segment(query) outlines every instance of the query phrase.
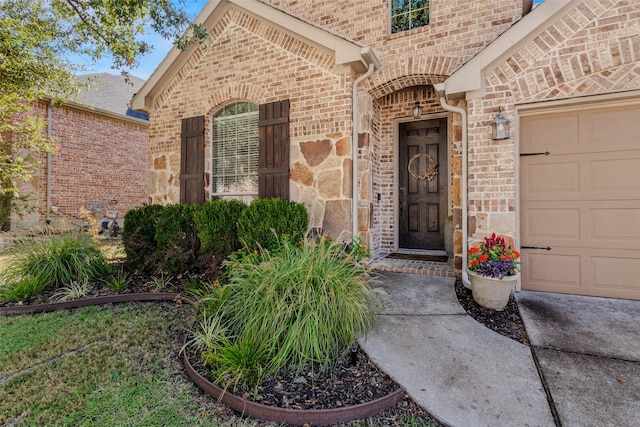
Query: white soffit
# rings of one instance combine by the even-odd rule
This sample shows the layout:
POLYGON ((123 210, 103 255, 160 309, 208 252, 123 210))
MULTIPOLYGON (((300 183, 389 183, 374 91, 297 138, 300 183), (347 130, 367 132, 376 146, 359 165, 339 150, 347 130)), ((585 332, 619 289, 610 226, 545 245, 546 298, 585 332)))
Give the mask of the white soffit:
POLYGON ((458 97, 467 92, 484 91, 485 73, 492 70, 564 16, 571 10, 581 4, 585 0, 546 0, 535 8, 497 38, 453 73, 450 77, 445 80, 445 91, 447 96, 458 97))
MULTIPOLYGON (((290 35, 326 52, 333 52, 335 56, 336 66, 342 69, 352 69, 357 73, 362 73, 368 69, 369 63, 379 68, 379 61, 371 47, 364 46, 288 13, 282 10, 258 0, 210 0, 205 6, 194 22, 201 23, 208 29, 212 29, 230 7, 235 7, 243 12, 269 24, 290 35)), ((158 95, 181 69, 188 59, 199 46, 192 45, 184 52, 173 47, 168 54, 141 88, 131 102, 132 109, 147 112, 151 111, 154 98, 158 95)))

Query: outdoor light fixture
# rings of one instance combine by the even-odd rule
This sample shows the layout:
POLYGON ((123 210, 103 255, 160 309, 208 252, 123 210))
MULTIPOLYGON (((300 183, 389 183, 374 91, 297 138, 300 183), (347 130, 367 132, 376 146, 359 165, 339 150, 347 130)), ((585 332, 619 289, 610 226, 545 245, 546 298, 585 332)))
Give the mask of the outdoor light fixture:
POLYGON ((499 113, 494 119, 492 126, 492 139, 497 140, 508 139, 510 136, 509 128, 510 122, 507 118, 502 115, 502 107, 499 107, 499 113))
POLYGON ((415 91, 415 96, 416 100, 414 105, 412 108, 412 114, 415 119, 419 119, 420 118, 422 113, 422 109, 423 109, 420 102, 418 98, 418 94, 417 85, 415 91))

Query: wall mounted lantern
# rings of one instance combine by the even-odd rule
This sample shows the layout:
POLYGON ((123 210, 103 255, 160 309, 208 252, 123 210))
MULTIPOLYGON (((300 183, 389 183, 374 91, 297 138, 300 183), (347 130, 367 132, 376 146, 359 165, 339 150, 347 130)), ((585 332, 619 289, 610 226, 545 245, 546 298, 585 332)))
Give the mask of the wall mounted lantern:
POLYGON ((419 99, 418 98, 418 89, 416 85, 415 94, 415 98, 416 100, 414 105, 412 108, 412 114, 415 119, 419 119, 421 116, 423 108, 419 99))
POLYGON ((510 132, 509 128, 510 126, 510 122, 507 118, 502 115, 502 107, 499 107, 499 113, 494 119, 492 125, 492 140, 499 140, 506 139, 510 138, 510 132))

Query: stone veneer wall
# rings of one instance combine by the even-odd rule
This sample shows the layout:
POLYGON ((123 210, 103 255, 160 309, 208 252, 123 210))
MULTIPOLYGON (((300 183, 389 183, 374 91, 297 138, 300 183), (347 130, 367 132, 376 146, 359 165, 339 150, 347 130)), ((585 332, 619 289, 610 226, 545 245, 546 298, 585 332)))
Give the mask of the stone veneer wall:
MULTIPOLYGON (((51 201, 55 211, 49 214, 53 227, 67 228, 69 221, 80 224, 80 207, 118 210, 121 219, 128 210, 147 202, 148 127, 146 123, 137 123, 63 105, 53 107, 51 121, 52 136, 60 142, 60 149, 52 155, 51 168, 51 201)), ((16 211, 11 218, 11 230, 18 230, 42 226, 47 216, 46 155, 39 160, 38 172, 29 183, 24 184, 29 207, 24 206, 16 211)), ((36 108, 40 114, 46 115, 47 105, 41 102, 36 108)))
POLYGON ((517 104, 572 98, 640 89, 640 9, 635 1, 623 0, 586 0, 518 52, 508 58, 486 75, 487 91, 483 98, 469 99, 469 235, 479 239, 494 231, 504 234, 513 241, 517 235, 516 224, 516 169, 515 146, 518 134, 515 108, 517 104), (512 121, 512 139, 491 142, 490 123, 498 112, 499 106, 506 107, 505 116, 512 121))
MULTIPOLYGON (((304 202, 309 210, 311 226, 328 229, 336 238, 351 230, 351 84, 355 76, 336 74, 332 57, 231 7, 214 29, 207 50, 198 49, 158 98, 151 118, 150 139, 150 201, 156 203, 175 203, 179 201, 179 181, 180 118, 204 114, 208 130, 210 116, 227 103, 238 100, 262 103, 285 99, 291 99, 291 198, 304 202)), ((360 199, 358 210, 359 230, 363 239, 373 245, 374 252, 383 254, 393 249, 396 233, 394 215, 393 163, 396 120, 409 119, 415 85, 424 86, 443 81, 449 74, 493 40, 521 16, 523 2, 508 0, 489 0, 485 2, 470 2, 466 0, 432 1, 430 25, 398 34, 388 34, 388 2, 377 0, 354 2, 349 0, 307 1, 284 0, 270 2, 286 11, 375 49, 382 66, 361 84, 359 97, 360 131, 359 141, 360 199)), ((450 116, 450 154, 457 153, 460 133, 455 131, 461 119, 454 114, 450 116)), ((442 112, 431 94, 425 94, 426 113, 442 112)), ((453 174, 450 178, 451 190, 459 195, 459 182, 453 174)), ((452 202, 451 210, 459 209, 459 202, 452 202)), ((453 155, 451 165, 459 164, 453 155)))
POLYGON ((329 231, 335 239, 351 228, 351 154, 350 149, 351 117, 351 86, 354 76, 337 73, 333 56, 278 31, 253 17, 231 8, 211 32, 212 36, 207 49, 198 49, 158 99, 151 117, 150 134, 150 202, 163 204, 179 202, 180 130, 182 118, 200 115, 206 116, 206 173, 211 173, 210 120, 212 115, 230 102, 245 101, 261 104, 286 99, 290 99, 291 181, 291 198, 305 203, 310 214, 310 226, 329 231))

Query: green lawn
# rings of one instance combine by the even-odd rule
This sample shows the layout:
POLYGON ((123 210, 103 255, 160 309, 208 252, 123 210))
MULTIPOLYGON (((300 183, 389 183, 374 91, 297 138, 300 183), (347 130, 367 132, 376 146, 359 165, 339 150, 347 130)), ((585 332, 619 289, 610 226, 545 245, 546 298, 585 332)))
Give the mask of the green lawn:
POLYGON ((230 412, 212 398, 202 394, 185 375, 177 353, 184 331, 184 323, 178 315, 179 310, 170 304, 128 304, 115 306, 93 307, 71 311, 62 311, 50 314, 0 318, 0 425, 35 426, 191 426, 256 425, 248 421, 221 423, 215 414, 223 412, 228 421, 230 412))
MULTIPOLYGON (((194 318, 190 307, 179 308, 170 303, 133 303, 90 307, 74 310, 63 310, 49 314, 0 317, 0 426, 232 426, 273 427, 277 424, 239 418, 228 408, 200 391, 186 375, 180 359, 179 351, 186 332, 194 318)), ((347 425, 367 427, 394 426, 421 426, 433 424, 399 412, 383 414, 368 420, 352 422, 347 425)), ((124 259, 122 245, 117 241, 100 242, 100 248, 111 261, 124 259)), ((0 271, 9 257, 0 253, 0 271)))

